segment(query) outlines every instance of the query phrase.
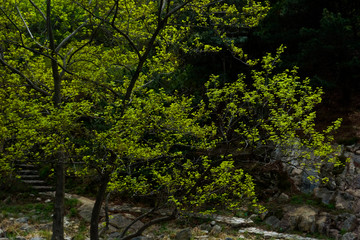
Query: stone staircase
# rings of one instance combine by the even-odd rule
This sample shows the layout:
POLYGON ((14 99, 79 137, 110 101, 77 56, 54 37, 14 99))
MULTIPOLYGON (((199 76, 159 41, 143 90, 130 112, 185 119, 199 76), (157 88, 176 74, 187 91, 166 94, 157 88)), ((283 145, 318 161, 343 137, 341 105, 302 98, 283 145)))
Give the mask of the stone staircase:
POLYGON ((38 165, 36 165, 28 163, 19 163, 15 165, 18 170, 18 174, 20 175, 22 181, 33 189, 40 192, 48 191, 52 191, 53 187, 48 185, 44 180, 42 180, 39 174, 38 167, 39 169, 38 165))

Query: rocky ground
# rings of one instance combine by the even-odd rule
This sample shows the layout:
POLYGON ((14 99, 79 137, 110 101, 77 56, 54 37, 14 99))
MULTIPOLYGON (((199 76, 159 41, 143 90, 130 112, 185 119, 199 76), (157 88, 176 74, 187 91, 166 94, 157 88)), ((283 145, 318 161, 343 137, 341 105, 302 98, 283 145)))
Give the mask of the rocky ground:
MULTIPOLYGON (((305 237, 305 235, 280 233, 273 231, 262 230, 274 224, 269 217, 261 227, 257 226, 252 219, 259 217, 254 215, 247 218, 241 218, 229 216, 215 215, 195 215, 182 217, 178 220, 163 224, 151 226, 142 236, 134 239, 140 240, 173 239, 179 240, 202 239, 240 240, 247 239, 286 239, 311 240, 316 238, 305 237)), ((34 209, 30 209, 24 213, 18 212, 7 212, 3 210, 0 216, 0 240, 6 240, 12 239, 21 240, 43 240, 51 238, 51 216, 42 216, 38 208, 36 202, 44 204, 44 209, 51 202, 53 193, 49 192, 41 195, 28 196, 34 198, 34 209)), ((89 226, 91 211, 94 201, 88 198, 76 195, 67 194, 66 199, 77 199, 76 208, 69 208, 65 219, 66 239, 70 239, 79 240, 88 239, 89 226)), ((102 233, 102 239, 117 239, 125 225, 126 225, 140 213, 149 210, 143 207, 137 207, 126 204, 119 205, 110 205, 109 210, 111 216, 109 230, 102 233)), ((141 227, 143 223, 139 222, 132 227, 135 229, 141 227)))

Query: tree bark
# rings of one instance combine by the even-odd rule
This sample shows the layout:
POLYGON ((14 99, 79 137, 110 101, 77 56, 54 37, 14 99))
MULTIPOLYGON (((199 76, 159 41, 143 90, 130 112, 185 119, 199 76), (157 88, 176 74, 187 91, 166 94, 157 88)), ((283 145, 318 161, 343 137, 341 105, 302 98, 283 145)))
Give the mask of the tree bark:
POLYGON ((64 163, 62 158, 64 157, 62 152, 61 154, 61 151, 58 155, 58 161, 56 164, 55 170, 56 176, 56 188, 54 204, 53 227, 52 225, 53 231, 52 240, 63 240, 64 238, 64 208, 65 182, 64 163))
POLYGON ((93 240, 98 240, 99 238, 99 231, 98 226, 100 215, 102 203, 103 203, 106 190, 108 184, 110 180, 110 173, 104 173, 101 178, 101 183, 99 189, 97 193, 96 199, 92 212, 90 227, 90 239, 93 240))

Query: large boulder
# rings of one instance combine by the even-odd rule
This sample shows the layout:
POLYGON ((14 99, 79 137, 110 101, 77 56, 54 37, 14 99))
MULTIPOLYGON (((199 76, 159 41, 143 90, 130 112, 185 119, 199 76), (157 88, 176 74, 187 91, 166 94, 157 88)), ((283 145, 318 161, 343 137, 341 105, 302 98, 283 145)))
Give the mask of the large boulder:
POLYGON ((317 210, 313 209, 312 207, 306 206, 299 206, 301 207, 296 207, 291 209, 289 208, 287 209, 283 219, 289 223, 291 229, 296 229, 305 232, 315 232, 316 230, 316 222, 317 210))

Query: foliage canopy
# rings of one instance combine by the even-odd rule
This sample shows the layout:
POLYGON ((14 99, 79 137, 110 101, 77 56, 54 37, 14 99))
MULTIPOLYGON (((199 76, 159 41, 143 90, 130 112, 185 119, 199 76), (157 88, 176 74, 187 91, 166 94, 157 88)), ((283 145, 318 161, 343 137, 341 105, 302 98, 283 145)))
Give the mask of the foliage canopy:
MULTIPOLYGON (((7 1, 0 5, 0 61, 1 65, 0 110, 1 145, 0 160, 2 171, 10 171, 14 159, 38 161, 46 160, 63 163, 80 162, 84 165, 80 168, 67 168, 77 174, 88 174, 95 169, 103 181, 105 188, 129 193, 134 196, 139 195, 156 196, 155 208, 169 206, 176 210, 194 209, 208 202, 225 204, 234 210, 247 203, 261 210, 256 199, 252 178, 242 170, 237 168, 237 160, 228 153, 219 156, 212 153, 218 146, 232 142, 243 151, 250 148, 305 147, 312 149, 312 154, 323 160, 333 151, 328 133, 338 127, 339 121, 322 133, 317 132, 314 127, 315 113, 312 108, 320 101, 321 89, 311 89, 308 79, 300 82, 295 68, 276 74, 275 68, 283 48, 274 57, 268 53, 262 60, 249 60, 228 33, 232 29, 238 29, 256 26, 269 9, 269 5, 251 0, 239 1, 245 4, 204 0, 188 1, 53 1, 33 1, 7 1), (221 84, 218 76, 212 76, 205 86, 207 97, 198 103, 193 96, 185 96, 154 85, 154 83, 169 80, 182 63, 181 54, 195 52, 215 52, 224 50, 231 51, 235 56, 254 68, 249 85, 242 73, 236 82, 221 84), (211 44, 197 34, 198 29, 209 29, 221 41, 219 45, 211 44)), ((105 189, 99 195, 100 207, 105 189)))

